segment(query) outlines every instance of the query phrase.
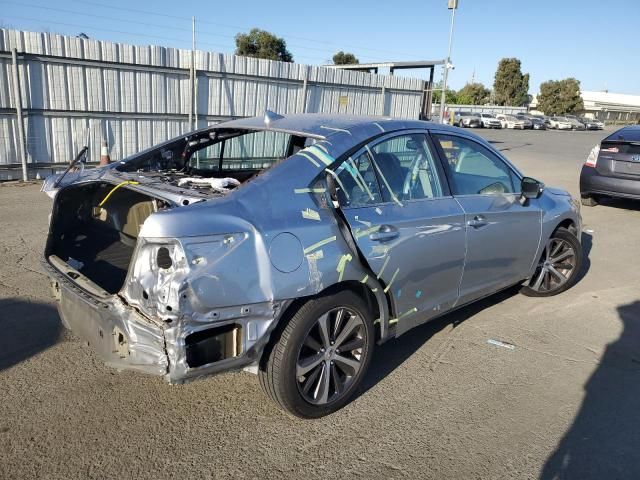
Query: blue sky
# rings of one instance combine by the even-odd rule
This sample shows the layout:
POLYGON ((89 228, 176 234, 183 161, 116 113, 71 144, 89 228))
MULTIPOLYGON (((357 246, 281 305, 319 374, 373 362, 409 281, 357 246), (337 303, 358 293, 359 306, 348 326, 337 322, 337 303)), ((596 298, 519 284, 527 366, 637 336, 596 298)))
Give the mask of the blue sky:
MULTIPOLYGON (((297 63, 325 64, 337 50, 351 51, 363 62, 437 59, 446 57, 450 16, 446 0, 406 0, 402 1, 344 0, 303 1, 299 0, 246 1, 88 0, 34 0, 16 1, 0 0, 0 26, 72 34, 84 32, 93 38, 141 44, 155 44, 189 48, 191 40, 191 16, 195 14, 198 47, 212 51, 233 52, 235 33, 256 26, 284 37, 297 63)), ((573 76, 579 79, 584 90, 607 90, 619 93, 640 94, 640 41, 638 37, 638 23, 640 19, 640 0, 620 0, 606 3, 601 0, 461 0, 456 19, 452 58, 455 68, 450 77, 450 86, 460 88, 474 76, 476 80, 491 86, 498 61, 505 56, 521 58, 523 71, 531 74, 530 93, 537 93, 540 82, 573 76)))

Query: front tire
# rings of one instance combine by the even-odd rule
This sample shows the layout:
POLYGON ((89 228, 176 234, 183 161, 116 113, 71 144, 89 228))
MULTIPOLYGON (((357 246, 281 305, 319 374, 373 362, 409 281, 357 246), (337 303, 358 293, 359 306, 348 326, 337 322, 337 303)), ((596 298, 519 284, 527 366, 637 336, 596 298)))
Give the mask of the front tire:
POLYGON ((558 228, 551 236, 547 243, 535 272, 529 281, 519 290, 523 295, 534 297, 545 297, 557 295, 572 287, 577 282, 579 273, 582 267, 583 255, 582 246, 577 237, 566 228, 558 228))
POLYGON ((375 342, 375 331, 371 315, 364 301, 352 291, 345 290, 334 294, 309 300, 298 309, 277 339, 265 353, 265 357, 259 370, 259 379, 264 392, 282 409, 300 418, 318 418, 335 412, 351 400, 361 384, 371 359, 375 342))

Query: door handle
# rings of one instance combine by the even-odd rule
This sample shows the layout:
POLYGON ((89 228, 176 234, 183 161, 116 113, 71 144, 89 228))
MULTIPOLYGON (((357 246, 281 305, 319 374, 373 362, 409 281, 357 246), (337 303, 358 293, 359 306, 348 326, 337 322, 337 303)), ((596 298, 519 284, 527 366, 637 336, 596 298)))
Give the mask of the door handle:
POLYGON ((391 240, 399 236, 399 232, 397 228, 391 225, 384 224, 380 226, 378 230, 374 232, 369 235, 370 240, 374 241, 378 241, 382 242, 391 240))
POLYGON ((471 220, 467 221, 467 225, 474 228, 479 228, 488 225, 488 221, 485 219, 487 218, 482 215, 477 215, 471 220))

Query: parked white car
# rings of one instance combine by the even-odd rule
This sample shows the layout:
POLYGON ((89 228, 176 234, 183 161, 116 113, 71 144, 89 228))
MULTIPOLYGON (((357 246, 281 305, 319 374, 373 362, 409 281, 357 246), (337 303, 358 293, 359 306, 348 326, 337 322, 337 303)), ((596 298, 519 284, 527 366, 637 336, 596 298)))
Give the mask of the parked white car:
POLYGON ((502 128, 502 124, 500 120, 496 118, 495 114, 489 113, 480 113, 481 124, 483 128, 502 128))
POLYGON ((573 128, 572 123, 563 117, 551 116, 548 120, 548 126, 550 129, 567 130, 572 130, 573 128))
POLYGON ((502 128, 519 129, 525 129, 525 121, 521 119, 516 118, 515 116, 504 114, 499 114, 495 117, 501 122, 502 128))

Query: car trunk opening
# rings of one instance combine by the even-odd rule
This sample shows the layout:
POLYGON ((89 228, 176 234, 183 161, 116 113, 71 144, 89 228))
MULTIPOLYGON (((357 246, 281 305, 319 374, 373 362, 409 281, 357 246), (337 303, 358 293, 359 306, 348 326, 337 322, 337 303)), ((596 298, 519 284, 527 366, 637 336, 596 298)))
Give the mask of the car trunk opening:
POLYGON ((51 219, 50 231, 45 254, 53 265, 78 283, 91 286, 91 282, 101 289, 103 293, 113 294, 118 292, 124 283, 140 229, 145 220, 154 212, 169 208, 169 204, 165 201, 122 187, 115 189, 116 185, 104 181, 67 187, 58 193, 51 219))

